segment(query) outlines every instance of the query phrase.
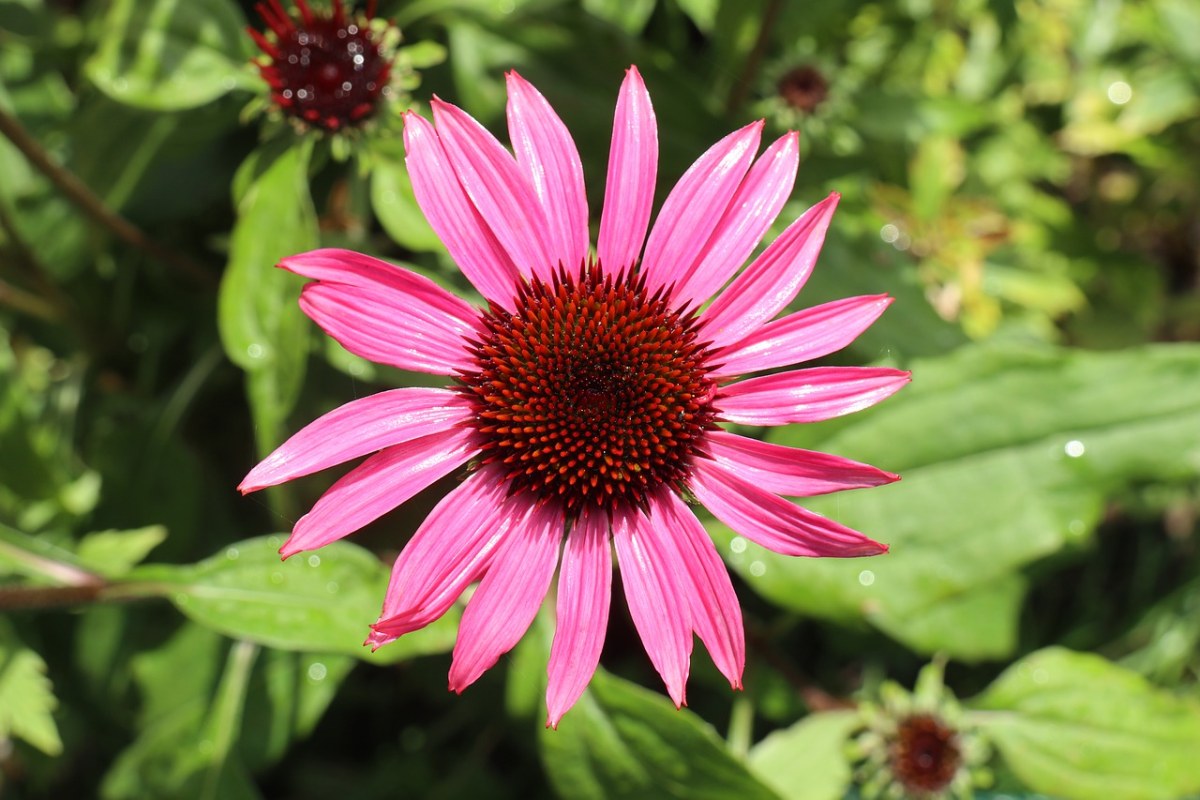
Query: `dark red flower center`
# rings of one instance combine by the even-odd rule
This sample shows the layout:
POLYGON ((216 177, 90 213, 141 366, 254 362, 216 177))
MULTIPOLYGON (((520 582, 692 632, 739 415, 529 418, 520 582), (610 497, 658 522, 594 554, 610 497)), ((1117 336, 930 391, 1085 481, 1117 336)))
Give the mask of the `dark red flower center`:
POLYGON ((611 509, 625 503, 644 507, 647 493, 663 485, 681 488, 704 432, 716 426, 712 399, 715 387, 704 366, 708 351, 697 339, 694 316, 673 309, 661 292, 649 295, 643 280, 623 275, 607 275, 593 263, 574 275, 561 272, 548 283, 535 278, 520 289, 512 313, 495 305, 482 316, 482 332, 473 347, 478 370, 459 377, 464 391, 476 406, 476 426, 485 439, 483 462, 501 464, 514 492, 530 492, 543 500, 561 502, 569 514, 589 505, 611 509))
POLYGON ((805 65, 792 69, 779 79, 777 88, 780 95, 791 107, 806 113, 811 113, 827 98, 829 89, 827 81, 822 73, 814 67, 805 65))
POLYGON ((388 81, 391 63, 368 27, 373 14, 373 2, 361 18, 347 19, 341 0, 334 0, 328 16, 311 11, 305 0, 296 0, 301 19, 295 20, 283 10, 279 0, 266 0, 255 7, 274 36, 274 41, 253 30, 249 31, 269 60, 259 64, 260 73, 270 86, 273 102, 286 113, 324 130, 335 131, 358 124, 374 113, 388 81))
POLYGON ((899 723, 896 738, 890 749, 890 764, 893 775, 911 794, 936 793, 949 786, 962 762, 956 731, 942 723, 939 719, 930 715, 922 714, 908 717, 899 723))

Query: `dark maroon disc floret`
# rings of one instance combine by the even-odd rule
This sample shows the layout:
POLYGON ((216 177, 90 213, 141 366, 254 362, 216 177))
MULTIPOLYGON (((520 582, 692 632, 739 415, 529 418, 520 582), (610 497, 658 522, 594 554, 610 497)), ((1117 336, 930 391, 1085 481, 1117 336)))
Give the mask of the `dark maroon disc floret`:
POLYGON ((513 493, 527 492, 544 502, 559 502, 571 515, 589 506, 610 510, 623 505, 646 506, 648 494, 661 486, 682 489, 705 434, 716 426, 715 383, 707 374, 707 346, 698 340, 694 315, 674 309, 662 292, 650 293, 641 277, 607 274, 594 261, 574 273, 559 269, 548 282, 535 277, 519 289, 512 312, 495 305, 482 316, 480 333, 471 346, 478 369, 459 376, 462 391, 476 409, 475 425, 483 439, 482 463, 499 465, 513 493))
POLYGON ((266 0, 255 6, 273 37, 251 28, 250 33, 268 60, 258 63, 260 73, 270 86, 272 101, 285 113, 310 125, 332 132, 356 126, 376 112, 389 79, 391 63, 370 27, 376 4, 371 0, 362 15, 347 16, 341 0, 334 0, 328 13, 315 12, 305 0, 295 0, 300 19, 296 19, 285 11, 279 0, 266 0))

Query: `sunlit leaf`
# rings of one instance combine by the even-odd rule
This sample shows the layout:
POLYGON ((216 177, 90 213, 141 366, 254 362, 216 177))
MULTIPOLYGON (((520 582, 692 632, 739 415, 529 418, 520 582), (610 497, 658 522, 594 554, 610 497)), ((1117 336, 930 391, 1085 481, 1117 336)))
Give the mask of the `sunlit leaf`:
POLYGON ((541 738, 542 758, 552 783, 562 797, 599 800, 651 797, 703 800, 765 798, 777 797, 725 749, 721 741, 706 723, 688 710, 676 710, 665 697, 599 671, 585 694, 561 722, 557 731, 546 729, 541 738))
POLYGON ((121 102, 158 110, 177 110, 201 105, 249 82, 248 61, 251 53, 245 18, 232 0, 112 0, 96 29, 97 50, 85 65, 87 76, 103 91, 121 102))
POLYGON ((1098 656, 1053 648, 1036 652, 1009 668, 981 695, 968 704, 978 710, 971 716, 1002 754, 1009 768, 1031 788, 1058 797, 1086 800, 1102 797, 1117 800, 1172 800, 1200 790, 1200 769, 1195 758, 1200 749, 1200 703, 1158 689, 1136 674, 1123 669, 1098 656))
POLYGON ((914 364, 912 385, 871 412, 823 426, 794 426, 774 431, 771 441, 826 450, 902 473, 903 481, 889 486, 804 500, 804 505, 891 544, 890 554, 866 560, 814 560, 782 558, 741 540, 733 541, 724 526, 712 526, 725 543, 730 562, 755 590, 786 608, 845 621, 864 619, 920 652, 942 651, 966 659, 1002 656, 1011 651, 1022 592, 1014 573, 1030 563, 1085 541, 1099 518, 1108 493, 1138 481, 1187 480, 1200 474, 1200 378, 1200 347, 1164 346, 1114 353, 976 347, 914 364))
POLYGON ((259 451, 267 452, 282 440, 282 422, 294 404, 302 384, 309 347, 310 326, 296 303, 304 280, 274 265, 282 258, 317 246, 317 220, 308 188, 308 168, 312 147, 310 139, 278 152, 274 150, 250 156, 241 172, 255 177, 240 181, 244 188, 238 203, 238 218, 232 233, 230 257, 220 288, 218 320, 223 345, 229 358, 247 371, 248 393, 258 426, 259 451))
POLYGON ((454 611, 426 628, 406 636, 372 654, 363 644, 371 623, 377 619, 388 581, 389 571, 376 557, 357 546, 343 541, 325 547, 318 553, 302 554, 281 562, 278 551, 284 537, 270 536, 242 541, 195 565, 177 567, 156 565, 139 568, 130 575, 130 580, 163 584, 165 593, 183 613, 196 622, 227 635, 282 649, 349 654, 372 662, 390 662, 428 653, 443 652, 453 647, 458 612, 454 611))
POLYGON ((89 534, 80 541, 77 553, 78 559, 83 565, 108 577, 119 577, 146 558, 149 553, 167 537, 167 530, 159 525, 126 531, 106 531, 89 534))
POLYGON ((850 782, 852 771, 846 756, 848 735, 860 724, 859 714, 851 709, 811 714, 788 728, 771 733, 752 749, 749 756, 749 764, 753 771, 784 800, 841 800, 850 782))
POLYGON ((50 681, 46 674, 46 663, 38 653, 22 645, 6 623, 0 623, 0 741, 13 737, 22 739, 48 755, 58 755, 64 750, 53 715, 58 704, 50 681))

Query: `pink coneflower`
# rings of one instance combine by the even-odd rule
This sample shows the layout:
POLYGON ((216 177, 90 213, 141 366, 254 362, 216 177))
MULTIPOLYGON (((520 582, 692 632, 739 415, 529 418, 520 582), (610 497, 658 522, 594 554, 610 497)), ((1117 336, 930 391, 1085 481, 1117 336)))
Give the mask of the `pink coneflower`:
POLYGON ((673 701, 683 705, 693 637, 697 633, 732 686, 740 689, 745 657, 740 607, 717 549, 687 503, 692 497, 742 536, 785 555, 856 556, 884 553, 886 546, 784 499, 889 483, 898 476, 836 456, 774 445, 722 430, 721 423, 763 427, 827 419, 868 407, 899 390, 909 373, 887 368, 810 368, 735 381, 739 375, 785 367, 841 349, 874 321, 891 301, 885 296, 852 297, 773 319, 794 298, 812 270, 838 197, 833 194, 795 221, 703 310, 698 310, 748 258, 788 198, 798 165, 797 136, 789 132, 757 158, 761 121, 727 135, 698 159, 670 192, 647 239, 658 155, 656 123, 647 91, 635 67, 628 72, 617 103, 603 211, 595 255, 589 252, 588 215, 580 157, 565 126, 539 92, 514 72, 508 75, 508 120, 515 156, 459 107, 433 100, 435 126, 412 112, 405 119, 406 160, 418 202, 453 257, 490 305, 482 311, 409 270, 354 252, 324 249, 285 259, 280 266, 312 279, 300 299, 304 311, 351 352, 380 363, 453 378, 450 388, 400 388, 352 401, 308 425, 250 472, 240 490, 253 491, 368 454, 368 459, 336 483, 295 526, 282 555, 323 546, 370 523, 443 476, 469 465, 469 476, 437 505, 400 554, 370 643, 378 646, 426 625, 444 614, 472 582, 480 581, 463 615, 449 675, 451 690, 461 692, 517 643, 530 624, 558 571, 557 624, 548 667, 548 724, 555 726, 584 690, 599 662, 610 604, 613 549, 634 624, 673 701))
POLYGON ((249 28, 250 34, 266 57, 257 67, 270 87, 272 102, 285 113, 304 123, 332 132, 359 125, 375 113, 389 80, 392 59, 384 53, 380 38, 371 30, 375 1, 370 0, 363 15, 347 16, 341 0, 333 0, 329 12, 314 12, 305 0, 295 0, 300 19, 295 19, 285 11, 279 0, 268 0, 256 4, 256 9, 270 32, 271 37, 249 28))

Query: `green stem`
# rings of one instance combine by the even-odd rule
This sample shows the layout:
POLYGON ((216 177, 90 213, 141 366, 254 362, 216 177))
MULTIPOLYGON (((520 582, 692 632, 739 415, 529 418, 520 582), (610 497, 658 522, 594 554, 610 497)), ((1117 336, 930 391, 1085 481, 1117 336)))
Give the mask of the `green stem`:
POLYGON ((745 759, 748 754, 753 738, 753 726, 755 711, 752 701, 743 693, 739 693, 734 699, 731 711, 731 716, 727 736, 727 747, 734 756, 740 759, 745 759))
POLYGON ((746 102, 766 51, 771 35, 783 6, 782 0, 769 0, 763 13, 756 40, 730 93, 726 109, 730 115, 735 115, 746 102))
POLYGON ((206 771, 201 797, 215 800, 219 798, 221 778, 232 750, 237 741, 240 730, 249 681, 260 647, 248 641, 238 639, 231 648, 213 712, 208 726, 213 744, 212 758, 206 771))

